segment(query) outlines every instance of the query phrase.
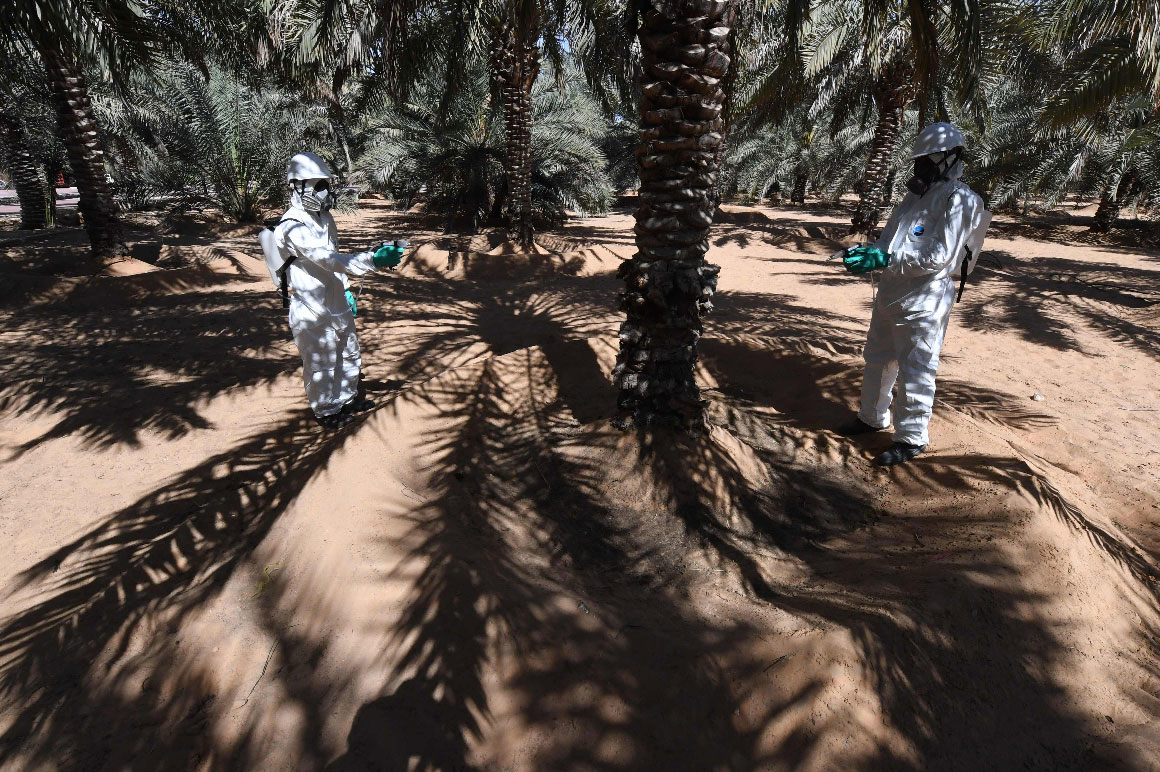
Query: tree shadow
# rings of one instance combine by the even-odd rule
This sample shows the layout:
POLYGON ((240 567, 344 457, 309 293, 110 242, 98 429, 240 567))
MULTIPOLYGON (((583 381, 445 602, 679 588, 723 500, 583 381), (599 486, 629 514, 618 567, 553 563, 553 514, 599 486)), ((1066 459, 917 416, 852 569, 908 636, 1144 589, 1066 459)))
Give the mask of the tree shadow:
POLYGON ((1118 220, 1114 228, 1108 233, 1095 233, 1090 231, 1093 216, 1062 215, 996 219, 988 228, 994 236, 1005 238, 1024 238, 1060 244, 1084 244, 1099 248, 1114 248, 1154 256, 1160 255, 1153 223, 1146 221, 1118 220))
MULTIPOLYGON (((1002 510, 965 511, 947 499, 967 476, 1046 498, 1039 475, 999 459, 927 458, 911 472, 931 488, 931 505, 922 518, 885 509, 876 478, 857 447, 826 432, 831 415, 853 397, 862 332, 858 320, 799 306, 786 296, 723 292, 703 346, 705 370, 716 379, 711 434, 698 440, 667 433, 620 434, 584 405, 613 396, 595 339, 607 339, 617 320, 610 277, 569 277, 502 287, 394 277, 367 286, 359 326, 369 370, 401 386, 367 421, 383 420, 405 404, 425 410, 426 497, 405 513, 408 534, 390 545, 406 554, 387 578, 410 586, 381 653, 383 687, 359 708, 342 749, 323 734, 324 708, 349 695, 361 673, 323 674, 311 665, 327 650, 326 634, 290 634, 294 598, 279 592, 289 611, 262 617, 278 649, 302 664, 270 673, 306 716, 287 742, 301 749, 300 769, 474 769, 476 749, 502 727, 491 696, 498 687, 513 693, 507 712, 532 739, 521 762, 534 769, 760 769, 840 763, 867 768, 1120 768, 1129 763, 1065 703, 1054 672, 1064 648, 1043 609, 1044 595, 1021 585, 1009 555, 991 543, 1009 525, 1002 510), (846 630, 873 694, 861 697, 883 714, 891 738, 843 760, 843 741, 869 719, 856 711, 830 707, 832 672, 820 667, 784 677, 757 641, 768 631, 758 612, 775 612, 807 621, 821 631, 846 630), (720 590, 733 605, 706 607, 695 599, 720 590), (487 681, 496 661, 505 662, 502 684, 487 681)), ((141 652, 127 650, 128 635, 148 624, 178 624, 216 594, 310 481, 361 424, 340 435, 320 435, 305 412, 199 464, 23 572, 20 584, 37 599, 0 626, 0 691, 15 708, 0 748, 67 771, 95 766, 254 768, 265 756, 253 718, 227 743, 205 674, 190 671, 175 699, 125 697, 142 691, 126 679, 146 666, 162 673, 180 661, 160 639, 141 652)), ((940 403, 1014 429, 1037 425, 1005 395, 940 383, 940 403)), ((1109 554, 1122 542, 1110 531, 1097 536, 1081 513, 1071 519, 1109 554)), ((790 655, 809 653, 779 634, 790 655)), ((199 353, 217 365, 216 346, 199 353)))
POLYGON ((51 439, 76 434, 98 449, 120 444, 137 445, 142 431, 160 432, 170 441, 210 425, 201 412, 202 401, 232 389, 264 384, 293 370, 292 346, 283 346, 281 356, 271 355, 291 339, 284 315, 272 298, 245 292, 192 291, 177 295, 161 292, 127 297, 108 292, 84 302, 66 300, 26 307, 20 313, 0 314, 0 339, 7 341, 0 359, 0 409, 21 413, 49 412, 58 417, 54 427, 13 449, 15 457, 51 439))
MULTIPOLYGON (((748 336, 737 338, 711 336, 703 340, 701 350, 706 366, 718 379, 720 385, 716 391, 738 402, 754 407, 773 408, 777 420, 814 432, 831 431, 855 410, 861 383, 862 368, 859 364, 818 355, 819 349, 805 337, 780 334, 775 338, 748 336)), ((1056 424, 1058 420, 1047 414, 1026 410, 1025 401, 1009 394, 944 377, 939 379, 935 399, 935 413, 954 411, 980 421, 1018 430, 1042 429, 1056 424)), ((842 350, 846 356, 852 356, 857 349, 849 345, 842 350)))
POLYGON ((0 737, 0 755, 13 756, 18 750, 33 762, 64 770, 123 765, 134 768, 186 768, 196 759, 213 755, 210 721, 215 714, 209 676, 197 670, 173 672, 178 660, 172 635, 150 635, 144 650, 129 647, 132 636, 143 629, 178 630, 182 621, 215 595, 350 434, 321 434, 308 410, 258 432, 235 447, 206 459, 20 573, 12 590, 36 588, 37 601, 3 621, 0 633, 0 692, 11 706, 11 721, 0 737), (172 677, 180 684, 173 698, 163 700, 153 685, 172 677), (151 681, 139 682, 141 672, 154 672, 151 681))
MULTIPOLYGON (((833 741, 827 730, 799 726, 770 753, 758 741, 770 725, 815 699, 821 684, 804 684, 787 702, 768 701, 744 722, 727 716, 755 698, 736 678, 769 668, 743 652, 755 631, 735 620, 707 623, 683 603, 694 586, 688 560, 698 547, 713 565, 738 577, 753 600, 850 630, 865 659, 888 722, 920 755, 912 759, 881 747, 865 766, 970 768, 1031 764, 1033 768, 1082 768, 1126 762, 1058 701, 1063 689, 1047 674, 1064 650, 1045 619, 1031 613, 1045 598, 1019 586, 1008 558, 987 539, 1007 525, 1000 517, 980 520, 958 554, 890 549, 884 555, 865 542, 853 555, 832 542, 881 523, 883 514, 871 489, 852 481, 864 476, 863 464, 845 444, 787 431, 785 421, 732 398, 749 388, 715 367, 721 348, 707 340, 711 370, 722 380, 721 424, 763 462, 769 479, 757 482, 725 443, 660 433, 619 439, 604 429, 581 431, 552 386, 553 368, 547 357, 522 348, 456 371, 465 383, 423 390, 436 404, 455 405, 456 428, 435 435, 437 497, 415 513, 416 558, 424 567, 396 637, 402 650, 390 688, 360 711, 344 764, 375 753, 373 720, 386 707, 438 713, 442 723, 409 739, 382 727, 399 759, 429 770, 448 762, 430 738, 480 737, 480 717, 489 716, 480 675, 487 641, 506 641, 529 658, 512 679, 524 725, 540 729, 532 768, 762 768, 770 763, 803 764, 833 741), (642 474, 655 488, 634 507, 618 505, 608 468, 642 474), (762 556, 772 552, 800 559, 811 568, 807 583, 787 586, 771 578, 762 556), (838 469, 820 467, 806 447, 839 453, 838 469), (949 614, 954 607, 970 608, 970 618, 949 614)), ((765 387, 804 428, 833 408, 827 397, 811 408, 810 388, 795 389, 788 381, 846 386, 841 367, 825 361, 809 367, 807 349, 793 349, 770 366, 787 376, 765 387)), ((947 509, 933 513, 922 528, 932 536, 963 525, 963 512, 947 509)), ((875 539, 909 543, 911 524, 888 524, 875 539)), ((978 463, 1009 485, 1013 474, 991 458, 978 463)), ((1030 419, 996 393, 996 407, 1009 407, 1011 426, 1030 419)), ((961 475, 961 463, 951 459, 944 466, 961 475)))
POLYGON ((1048 257, 1017 259, 1008 252, 988 249, 984 256, 988 261, 980 265, 981 279, 970 281, 959 314, 967 328, 979 331, 1010 330, 1027 341, 1062 351, 1084 351, 1071 329, 1077 321, 1093 331, 1154 358, 1160 358, 1160 328, 1149 322, 1149 313, 1160 301, 1160 293, 1156 289, 1160 272, 1112 264, 1048 257))
POLYGON ((830 254, 846 246, 844 242, 848 234, 848 226, 820 220, 796 220, 789 223, 773 219, 759 211, 719 212, 714 222, 712 241, 714 246, 721 247, 734 243, 743 249, 750 245, 751 239, 760 244, 783 248, 791 248, 799 252, 819 254, 830 254))

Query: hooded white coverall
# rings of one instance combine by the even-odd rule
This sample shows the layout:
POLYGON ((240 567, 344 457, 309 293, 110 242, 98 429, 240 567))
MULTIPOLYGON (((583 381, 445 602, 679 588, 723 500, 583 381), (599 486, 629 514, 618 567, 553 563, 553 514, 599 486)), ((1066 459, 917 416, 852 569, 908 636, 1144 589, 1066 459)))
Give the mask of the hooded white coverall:
POLYGON ((864 353, 865 362, 859 419, 880 430, 891 425, 892 388, 898 383, 897 400, 893 403, 894 441, 923 447, 929 443, 928 426, 935 396, 935 381, 940 352, 955 299, 956 278, 969 236, 981 222, 984 209, 982 199, 959 179, 963 168, 960 161, 921 197, 909 191, 892 212, 875 246, 893 255, 890 263, 881 271, 864 353))
MULTIPOLYGON (((338 253, 336 224, 329 210, 313 213, 303 209, 297 192, 291 195, 291 205, 275 230, 276 245, 283 255, 296 258, 286 271, 289 296, 289 324, 303 361, 303 378, 308 401, 315 414, 321 417, 336 414, 356 396, 361 370, 361 356, 352 312, 344 295, 349 286, 347 275, 359 276, 375 270, 372 251, 353 255, 338 253)), ((279 280, 272 270, 271 277, 278 287, 279 280)))

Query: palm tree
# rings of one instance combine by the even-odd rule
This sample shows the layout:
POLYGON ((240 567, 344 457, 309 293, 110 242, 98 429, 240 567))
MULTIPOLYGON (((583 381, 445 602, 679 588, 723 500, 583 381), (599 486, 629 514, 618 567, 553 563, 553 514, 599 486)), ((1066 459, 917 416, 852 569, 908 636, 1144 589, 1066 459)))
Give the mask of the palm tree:
POLYGON ((893 170, 892 163, 902 131, 906 108, 916 93, 913 65, 903 56, 897 56, 887 63, 875 76, 872 91, 874 101, 878 109, 878 119, 864 173, 858 192, 860 199, 851 221, 851 233, 863 233, 869 236, 880 220, 884 210, 889 204, 888 182, 893 170))
POLYGON ((888 3, 865 0, 826 0, 808 11, 809 4, 793 0, 788 20, 801 19, 796 29, 791 29, 791 41, 802 39, 806 78, 816 84, 814 116, 827 107, 838 121, 845 121, 852 112, 876 112, 875 130, 858 190, 859 200, 852 218, 851 233, 871 234, 889 203, 895 176, 895 161, 910 104, 918 101, 920 124, 948 117, 947 95, 954 95, 977 115, 979 88, 997 75, 999 65, 1008 58, 1017 14, 1010 9, 985 7, 977 3, 935 2, 888 3))
POLYGON ((283 37, 296 52, 294 59, 328 73, 344 67, 348 77, 362 75, 369 100, 383 89, 398 100, 407 101, 408 90, 428 76, 433 68, 442 70, 447 91, 437 104, 445 110, 479 57, 485 57, 491 67, 492 88, 503 111, 505 138, 503 163, 507 179, 504 207, 510 238, 528 248, 533 237, 532 170, 533 88, 543 60, 551 63, 554 72, 563 73, 566 58, 584 63, 590 84, 610 83, 628 90, 628 81, 614 63, 625 60, 626 47, 611 41, 625 39, 613 5, 603 0, 395 0, 384 4, 368 0, 307 2, 303 0, 283 0, 275 15, 294 20, 283 37))
POLYGON ((105 154, 89 95, 84 72, 78 57, 63 40, 55 46, 44 34, 38 45, 55 99, 58 122, 79 196, 78 205, 90 242, 94 257, 109 257, 125 251, 121 225, 105 168, 105 154))
POLYGON ((143 186, 145 199, 151 194, 168 196, 188 207, 214 207, 236 222, 256 222, 268 205, 281 203, 285 196, 285 162, 292 154, 301 150, 312 128, 317 135, 327 130, 324 111, 308 109, 293 97, 277 89, 251 87, 215 64, 207 65, 208 77, 190 63, 158 62, 151 77, 132 83, 126 100, 112 104, 105 116, 109 134, 126 147, 133 162, 119 169, 121 187, 143 186))
POLYGON ((237 29, 250 30, 246 22, 255 15, 250 3, 198 0, 16 0, 0 15, 0 43, 6 50, 22 50, 27 58, 41 61, 54 99, 61 135, 79 195, 78 204, 95 258, 105 258, 125 251, 121 224, 106 168, 106 152, 90 96, 86 67, 91 67, 102 76, 121 84, 135 67, 151 62, 164 48, 179 51, 190 61, 201 63, 212 50, 236 48, 237 29))
POLYGON ((1090 230, 1095 233, 1107 233, 1112 229, 1121 211, 1128 200, 1137 196, 1141 191, 1140 181, 1134 169, 1128 169, 1120 177, 1114 186, 1110 185, 1101 197, 1090 230))
POLYGON ((491 51, 491 66, 503 113, 506 143, 504 164, 508 185, 507 216, 509 227, 509 238, 524 248, 532 247, 533 226, 531 220, 531 144, 532 122, 531 90, 539 71, 539 53, 536 41, 539 27, 535 4, 522 5, 533 10, 525 19, 519 19, 512 11, 512 4, 504 4, 494 23, 491 51))
POLYGON ((1051 116, 1059 92, 1042 84, 1066 83, 1072 76, 1071 61, 1061 55, 1029 52, 1022 63, 1012 68, 1009 78, 987 94, 988 122, 985 133, 973 142, 971 183, 983 193, 992 209, 1034 200, 1045 208, 1053 207, 1070 195, 1100 200, 1091 228, 1092 232, 1108 232, 1123 208, 1147 199, 1157 176, 1151 172, 1160 136, 1160 117, 1155 116, 1153 100, 1145 93, 1110 102, 1096 115, 1074 114, 1068 122, 1058 126, 1051 116))
POLYGON ((1045 4, 1051 23, 1037 26, 1042 42, 1074 52, 1067 60, 1063 81, 1055 90, 1046 112, 1047 119, 1058 127, 1082 117, 1094 117, 1114 102, 1140 94, 1148 95, 1154 104, 1160 100, 1160 13, 1154 0, 1124 0, 1117 2, 1102 0, 1055 0, 1045 4))
MULTIPOLYGON (((806 30, 803 48, 806 60, 805 75, 818 85, 811 113, 815 116, 832 106, 831 114, 840 122, 852 113, 865 116, 872 112, 877 114, 873 137, 857 189, 859 200, 852 217, 851 232, 870 234, 889 202, 888 185, 899 140, 902 135, 907 108, 919 93, 919 80, 930 76, 916 69, 917 54, 911 32, 915 22, 892 4, 871 8, 864 2, 835 0, 816 9, 806 30), (863 34, 868 26, 875 34, 863 34)), ((927 51, 924 60, 929 63, 931 56, 927 51)), ((925 16, 920 16, 919 25, 926 22, 925 16)))
POLYGON ((550 61, 554 72, 562 76, 567 70, 565 59, 578 64, 587 73, 591 87, 611 82, 623 92, 628 88, 623 63, 627 58, 626 42, 620 34, 619 15, 613 5, 601 0, 493 0, 481 4, 481 19, 489 35, 493 83, 503 109, 506 142, 505 165, 509 187, 506 208, 509 238, 524 248, 532 247, 534 230, 532 204, 533 89, 543 60, 550 61))
MULTIPOLYGON (((457 90, 454 98, 441 111, 438 104, 446 88, 435 75, 414 89, 412 99, 381 114, 377 140, 370 143, 367 153, 359 159, 360 166, 370 170, 378 186, 390 190, 398 200, 409 202, 421 188, 426 188, 427 211, 447 216, 448 227, 472 236, 495 214, 502 203, 507 182, 502 111, 492 102, 488 71, 481 69, 457 90)), ((599 147, 604 117, 577 74, 569 72, 562 80, 549 73, 542 74, 532 90, 531 101, 538 118, 533 128, 530 155, 530 213, 536 220, 554 223, 562 222, 570 211, 585 214, 606 211, 613 188, 599 147)))
POLYGON ((55 181, 62 164, 63 149, 56 136, 56 122, 48 92, 38 80, 39 72, 35 67, 6 56, 0 66, 0 94, 6 107, 0 114, 0 155, 8 166, 21 208, 21 228, 26 229, 40 229, 54 226, 56 219, 55 181))
POLYGON ((55 226, 55 192, 31 148, 31 144, 19 119, 7 113, 0 113, 0 145, 4 150, 3 157, 8 166, 20 205, 22 229, 32 230, 55 226))
POLYGON ((153 38, 150 26, 135 4, 125 0, 88 0, 79 3, 43 2, 36 0, 20 0, 15 7, 0 15, 0 40, 7 51, 20 50, 43 65, 54 100, 61 134, 79 194, 78 204, 95 256, 104 257, 124 250, 120 223, 106 175, 104 150, 87 90, 84 61, 89 58, 126 61, 141 55, 153 38))
POLYGON ((776 125, 769 125, 762 121, 744 120, 733 129, 722 175, 730 179, 725 191, 739 193, 750 199, 760 200, 774 193, 781 197, 789 190, 791 203, 799 190, 803 199, 809 179, 812 132, 807 128, 805 110, 801 106, 776 125))
POLYGON ((677 4, 660 0, 650 0, 634 7, 642 56, 640 145, 636 151, 641 182, 635 230, 638 252, 617 271, 626 284, 621 303, 627 317, 620 330, 621 347, 614 375, 619 390, 617 423, 622 426, 676 425, 696 434, 704 428, 705 410, 694 376, 703 315, 710 311, 719 267, 707 263, 708 235, 714 216, 720 150, 723 140, 725 91, 722 83, 731 66, 729 38, 738 13, 734 1, 690 0, 677 4))

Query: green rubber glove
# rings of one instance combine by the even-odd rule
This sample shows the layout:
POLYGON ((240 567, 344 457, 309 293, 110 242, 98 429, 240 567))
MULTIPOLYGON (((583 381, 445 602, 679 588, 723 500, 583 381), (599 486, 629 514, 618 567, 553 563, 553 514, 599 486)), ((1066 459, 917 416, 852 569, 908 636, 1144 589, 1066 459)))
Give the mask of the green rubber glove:
POLYGON ((859 246, 848 250, 843 262, 847 271, 853 274, 858 275, 885 268, 890 263, 892 256, 876 247, 869 247, 859 246))
POLYGON ((349 289, 345 293, 345 297, 348 304, 351 310, 353 316, 357 316, 357 306, 356 299, 353 293, 349 289))
POLYGON ((401 262, 404 252, 404 248, 395 244, 385 244, 376 250, 373 257, 373 261, 376 268, 394 268, 401 262))

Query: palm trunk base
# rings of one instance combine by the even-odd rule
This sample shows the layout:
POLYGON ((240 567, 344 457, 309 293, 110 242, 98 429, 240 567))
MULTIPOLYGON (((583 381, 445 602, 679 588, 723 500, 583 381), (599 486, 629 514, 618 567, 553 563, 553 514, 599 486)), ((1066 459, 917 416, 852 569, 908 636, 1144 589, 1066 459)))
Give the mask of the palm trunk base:
POLYGON ((619 391, 616 424, 621 427, 674 426, 696 434, 703 429, 707 404, 701 397, 695 378, 698 342, 703 332, 701 317, 711 311, 720 267, 701 260, 650 259, 639 253, 622 264, 617 275, 625 282, 626 290, 621 296, 621 309, 627 314, 619 332, 620 350, 613 376, 619 391))
POLYGON ((1107 233, 1112 229, 1127 200, 1140 193, 1140 186, 1137 174, 1133 168, 1122 175, 1115 189, 1107 192, 1101 199, 1090 230, 1097 233, 1107 233))
POLYGON ((862 200, 856 207, 851 222, 850 234, 862 234, 869 238, 873 236, 874 229, 881 220, 883 208, 872 200, 868 201, 862 200))
POLYGON ((640 40, 642 49, 641 143, 637 150, 641 206, 635 214, 637 253, 617 271, 625 286, 620 305, 627 316, 620 330, 620 350, 613 376, 619 391, 616 424, 622 427, 674 426, 696 435, 704 431, 707 407, 696 384, 697 345, 703 331, 702 317, 711 311, 719 267, 706 262, 709 230, 716 212, 718 171, 724 139, 723 106, 726 98, 722 85, 730 66, 729 34, 737 14, 733 3, 710 0, 686 0, 678 7, 667 0, 650 0, 641 14, 640 40))
POLYGON ((59 50, 41 49, 53 91, 62 135, 78 190, 78 209, 89 237, 92 255, 98 260, 125 254, 129 252, 123 238, 122 226, 107 178, 103 150, 93 110, 81 68, 59 50))
POLYGON ((1112 229, 1119 214, 1121 206, 1113 199, 1105 196, 1101 199, 1089 230, 1094 233, 1107 233, 1112 229))
POLYGON ((808 177, 806 173, 802 172, 798 172, 795 177, 795 182, 790 199, 791 203, 797 205, 804 205, 807 187, 808 177))
POLYGON ((24 230, 38 230, 55 225, 55 188, 48 184, 42 166, 29 147, 28 138, 19 120, 12 115, 0 115, 0 137, 7 149, 6 159, 20 206, 21 223, 20 228, 24 230))

